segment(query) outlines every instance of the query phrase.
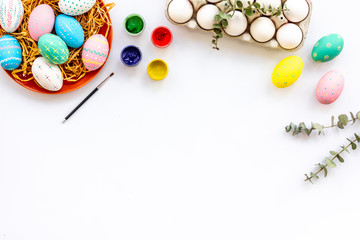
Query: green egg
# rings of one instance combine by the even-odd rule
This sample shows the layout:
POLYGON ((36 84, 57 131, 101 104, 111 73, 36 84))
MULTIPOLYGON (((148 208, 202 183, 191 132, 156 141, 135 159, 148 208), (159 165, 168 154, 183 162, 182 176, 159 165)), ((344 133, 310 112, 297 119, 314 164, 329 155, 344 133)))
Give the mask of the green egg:
POLYGON ((342 51, 344 46, 344 40, 340 35, 336 34, 332 34, 325 36, 318 41, 315 45, 312 51, 312 57, 314 61, 319 62, 327 62, 332 60, 338 56, 342 51))
POLYGON ((69 51, 67 46, 65 42, 59 37, 57 35, 51 34, 45 34, 39 39, 38 43, 38 47, 41 54, 45 59, 51 63, 56 64, 61 64, 65 63, 68 59, 69 55, 69 51))

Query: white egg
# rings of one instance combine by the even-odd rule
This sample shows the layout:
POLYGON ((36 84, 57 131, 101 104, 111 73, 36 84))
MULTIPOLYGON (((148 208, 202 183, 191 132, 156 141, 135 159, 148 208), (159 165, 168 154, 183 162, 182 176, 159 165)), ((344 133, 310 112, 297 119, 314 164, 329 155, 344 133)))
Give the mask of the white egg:
MULTIPOLYGON (((225 29, 225 31, 228 35, 233 36, 239 36, 243 33, 244 33, 247 28, 247 18, 239 11, 235 11, 235 12, 232 18, 228 20, 228 25, 225 29)), ((234 13, 232 12, 228 13, 231 15, 234 13)))
POLYGON ((168 9, 168 14, 171 19, 172 20, 177 23, 181 24, 185 23, 189 21, 193 15, 194 10, 192 4, 187 0, 174 0, 169 4, 168 9))
POLYGON ((0 0, 0 22, 1 26, 6 32, 11 33, 17 30, 21 24, 23 19, 24 11, 23 5, 21 0, 0 0))
POLYGON ((210 30, 213 29, 213 25, 215 21, 214 19, 215 15, 219 14, 219 10, 215 5, 211 4, 207 4, 203 6, 198 10, 196 19, 200 27, 206 30, 210 30))
POLYGON ((213 3, 217 3, 223 0, 207 0, 207 2, 213 3))
POLYGON ((276 36, 277 40, 282 48, 289 50, 294 49, 300 45, 303 39, 303 33, 301 29, 295 24, 291 23, 288 23, 279 28, 276 36))
POLYGON ((309 13, 309 6, 306 0, 287 0, 284 5, 285 6, 286 4, 287 9, 290 9, 288 11, 284 11, 284 14, 287 19, 292 22, 296 22, 295 23, 303 21, 308 15, 309 13))
POLYGON ((255 20, 252 23, 250 27, 250 32, 252 36, 256 41, 261 42, 267 42, 273 38, 276 30, 275 25, 269 18, 265 17, 260 17, 255 20))
POLYGON ((39 57, 33 62, 32 69, 32 73, 37 83, 42 87, 47 90, 52 91, 58 91, 62 88, 63 84, 63 78, 62 73, 59 67, 56 65, 50 63, 43 57, 39 57))
MULTIPOLYGON (((254 0, 240 0, 242 2, 244 8, 248 7, 249 5, 248 1, 249 3, 250 1, 250 4, 254 3, 254 0)), ((234 6, 235 2, 235 1, 238 2, 236 1, 240 1, 239 0, 231 0, 231 2, 234 6)))
MULTIPOLYGON (((264 6, 268 9, 271 5, 272 8, 277 8, 281 6, 281 0, 256 0, 256 2, 260 4, 261 8, 264 6)), ((267 15, 271 15, 271 12, 269 11, 268 10, 267 12, 263 14, 267 15)))

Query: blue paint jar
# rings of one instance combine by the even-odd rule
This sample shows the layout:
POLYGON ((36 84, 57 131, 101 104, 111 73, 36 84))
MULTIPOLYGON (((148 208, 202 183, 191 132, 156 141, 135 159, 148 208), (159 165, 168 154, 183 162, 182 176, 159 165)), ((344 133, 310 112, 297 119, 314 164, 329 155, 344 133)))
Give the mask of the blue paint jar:
POLYGON ((120 56, 123 63, 125 65, 129 67, 134 67, 138 65, 142 59, 142 54, 139 48, 135 46, 131 45, 126 47, 122 50, 121 55, 122 56, 120 56))

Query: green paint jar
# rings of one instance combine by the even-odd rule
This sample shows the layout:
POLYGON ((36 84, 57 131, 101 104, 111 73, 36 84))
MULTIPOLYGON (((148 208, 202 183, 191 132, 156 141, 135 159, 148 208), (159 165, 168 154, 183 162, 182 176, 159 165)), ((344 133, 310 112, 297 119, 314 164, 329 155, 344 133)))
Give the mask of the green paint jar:
POLYGON ((125 19, 125 23, 124 24, 126 32, 131 35, 135 36, 140 34, 144 31, 145 27, 145 21, 143 17, 137 14, 131 14, 125 19))

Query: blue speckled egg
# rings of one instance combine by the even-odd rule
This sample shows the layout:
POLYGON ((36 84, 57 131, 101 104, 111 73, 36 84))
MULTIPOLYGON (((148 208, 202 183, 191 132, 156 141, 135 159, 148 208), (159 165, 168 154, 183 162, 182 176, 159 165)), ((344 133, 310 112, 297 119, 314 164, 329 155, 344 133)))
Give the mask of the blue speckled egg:
POLYGON ((6 35, 5 35, 0 38, 0 62, 2 67, 6 70, 13 70, 19 67, 22 61, 22 51, 21 46, 17 40, 12 36, 6 35))
POLYGON ((38 47, 41 54, 45 59, 51 63, 56 64, 61 64, 65 63, 68 59, 69 55, 69 51, 67 46, 65 42, 58 36, 53 34, 45 34, 39 39, 38 43, 38 47))
POLYGON ((55 25, 55 29, 56 33, 69 47, 74 48, 78 48, 82 46, 84 42, 84 32, 80 24, 75 18, 63 14, 56 16, 55 25))

